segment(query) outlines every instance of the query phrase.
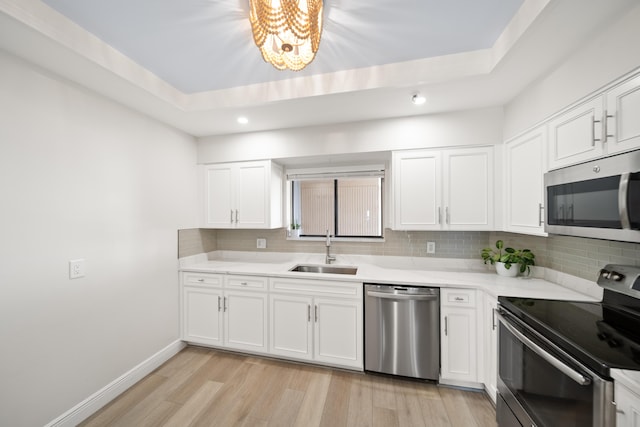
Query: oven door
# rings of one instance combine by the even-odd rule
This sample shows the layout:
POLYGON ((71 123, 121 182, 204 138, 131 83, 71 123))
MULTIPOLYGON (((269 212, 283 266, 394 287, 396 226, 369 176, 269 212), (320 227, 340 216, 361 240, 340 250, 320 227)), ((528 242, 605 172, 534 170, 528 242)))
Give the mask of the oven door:
POLYGON ((613 402, 613 382, 606 380, 591 372, 581 364, 500 307, 497 315, 500 320, 499 333, 498 387, 499 395, 498 425, 503 426, 516 425, 514 419, 524 426, 549 427, 553 426, 572 427, 599 426, 615 426, 615 408, 613 402))

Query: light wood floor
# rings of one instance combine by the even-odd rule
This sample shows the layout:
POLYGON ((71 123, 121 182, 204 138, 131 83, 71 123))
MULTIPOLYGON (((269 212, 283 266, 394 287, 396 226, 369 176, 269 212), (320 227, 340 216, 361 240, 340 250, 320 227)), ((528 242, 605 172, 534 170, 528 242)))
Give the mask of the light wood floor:
POLYGON ((473 427, 496 426, 494 408, 483 393, 458 390, 427 383, 298 364, 195 347, 188 347, 84 422, 81 426, 176 426, 180 427, 193 426, 397 426, 456 426, 473 427))

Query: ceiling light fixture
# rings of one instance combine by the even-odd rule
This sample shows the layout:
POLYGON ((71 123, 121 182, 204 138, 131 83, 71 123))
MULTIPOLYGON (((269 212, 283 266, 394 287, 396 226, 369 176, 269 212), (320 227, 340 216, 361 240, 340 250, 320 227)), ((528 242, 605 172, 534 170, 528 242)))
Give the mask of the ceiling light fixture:
POLYGON ((248 124, 249 121, 247 117, 238 117, 237 119, 237 123, 242 124, 248 124))
POLYGON ((270 63, 279 70, 289 69, 295 71, 303 70, 314 58, 319 46, 322 29, 322 22, 323 4, 322 0, 250 0, 250 19, 254 40, 260 50, 265 61, 270 63))
POLYGON ((413 104, 417 105, 421 105, 425 103, 426 102, 426 98, 420 94, 419 93, 415 93, 412 97, 411 100, 413 104))

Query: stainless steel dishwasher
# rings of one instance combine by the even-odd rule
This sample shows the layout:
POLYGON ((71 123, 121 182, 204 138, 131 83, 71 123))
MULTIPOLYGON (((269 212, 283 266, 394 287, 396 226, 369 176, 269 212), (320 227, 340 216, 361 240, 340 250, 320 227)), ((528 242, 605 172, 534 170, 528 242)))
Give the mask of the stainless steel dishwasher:
POLYGON ((365 324, 365 370, 370 371, 423 379, 438 380, 440 365, 439 308, 439 288, 415 287, 391 285, 364 284, 365 296, 364 306, 365 324))

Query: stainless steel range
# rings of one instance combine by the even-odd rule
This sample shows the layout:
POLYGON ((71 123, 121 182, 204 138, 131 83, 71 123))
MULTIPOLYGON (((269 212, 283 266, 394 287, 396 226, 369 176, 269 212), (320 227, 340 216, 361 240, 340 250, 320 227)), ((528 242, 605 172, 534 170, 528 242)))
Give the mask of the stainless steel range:
POLYGON ((499 362, 497 415, 499 426, 560 426, 564 427, 615 426, 615 408, 611 368, 640 371, 640 268, 608 264, 600 273, 597 282, 604 290, 602 302, 582 302, 504 297, 499 297, 498 316, 500 320, 499 339, 499 362))

